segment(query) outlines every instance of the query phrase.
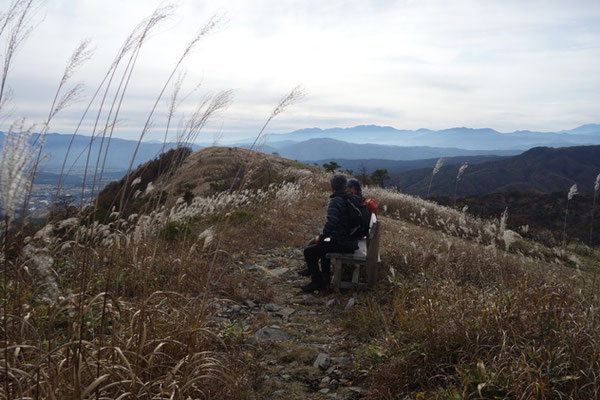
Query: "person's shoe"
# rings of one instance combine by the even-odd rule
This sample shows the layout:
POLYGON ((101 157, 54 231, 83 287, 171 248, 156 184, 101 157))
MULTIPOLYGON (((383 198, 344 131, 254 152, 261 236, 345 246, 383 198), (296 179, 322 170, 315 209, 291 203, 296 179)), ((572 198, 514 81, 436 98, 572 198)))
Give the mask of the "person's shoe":
POLYGON ((318 290, 322 290, 326 288, 326 285, 321 282, 315 282, 313 281, 306 285, 302 286, 301 285, 301 290, 305 292, 312 292, 318 290))
POLYGON ((307 277, 311 275, 310 269, 306 268, 304 269, 300 271, 299 270, 299 275, 307 277))

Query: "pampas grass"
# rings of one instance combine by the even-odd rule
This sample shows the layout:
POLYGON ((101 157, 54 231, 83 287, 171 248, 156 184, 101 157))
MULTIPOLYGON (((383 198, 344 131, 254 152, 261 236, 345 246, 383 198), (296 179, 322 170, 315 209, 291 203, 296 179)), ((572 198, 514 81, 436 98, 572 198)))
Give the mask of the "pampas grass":
POLYGON ((456 178, 454 196, 454 206, 456 206, 456 202, 457 192, 458 182, 460 181, 461 177, 467 168, 468 167, 468 163, 466 162, 464 162, 459 168, 456 178))
POLYGON ((31 127, 25 127, 25 119, 20 119, 11 126, 5 138, 0 159, 0 209, 7 220, 13 220, 23 203, 32 177, 30 173, 32 168, 36 150, 30 143, 31 133, 31 127))
POLYGON ((447 157, 440 157, 436 163, 435 167, 433 169, 428 188, 426 199, 428 199, 432 183, 433 179, 434 176, 438 173, 442 166, 446 158, 447 157))
POLYGON ((594 218, 594 214, 596 202, 599 190, 600 190, 600 172, 596 177, 594 185, 593 201, 591 211, 590 235, 589 243, 590 249, 593 245, 593 234, 594 218))
POLYGON ((567 195, 567 201, 565 209, 565 215, 563 227, 563 233, 562 244, 563 252, 564 252, 566 245, 566 232, 567 220, 569 203, 572 198, 576 195, 578 194, 578 189, 577 184, 573 184, 570 189, 567 195))

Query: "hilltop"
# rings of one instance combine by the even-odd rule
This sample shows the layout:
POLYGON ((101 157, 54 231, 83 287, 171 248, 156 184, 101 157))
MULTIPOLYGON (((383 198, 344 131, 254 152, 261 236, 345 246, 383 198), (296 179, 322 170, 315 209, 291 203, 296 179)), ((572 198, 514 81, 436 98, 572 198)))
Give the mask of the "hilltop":
POLYGON ((53 222, 27 241, 22 275, 11 275, 10 300, 24 295, 30 300, 26 309, 16 307, 20 302, 11 300, 6 306, 16 318, 9 339, 19 350, 18 358, 10 351, 13 394, 32 398, 37 391, 59 397, 86 397, 115 398, 127 392, 136 397, 282 399, 434 398, 591 397, 600 387, 600 367, 596 361, 600 348, 600 305, 595 295, 599 251, 586 247, 550 248, 507 229, 505 219, 482 219, 405 194, 373 187, 364 187, 364 194, 378 200, 382 227, 380 282, 372 291, 301 293, 297 287, 305 280, 296 273, 303 266, 302 247, 322 227, 328 200, 328 174, 318 168, 243 149, 209 148, 195 152, 173 151, 142 165, 127 178, 106 187, 106 199, 116 198, 125 187, 132 208, 121 216, 109 205, 95 222, 84 216, 53 222))

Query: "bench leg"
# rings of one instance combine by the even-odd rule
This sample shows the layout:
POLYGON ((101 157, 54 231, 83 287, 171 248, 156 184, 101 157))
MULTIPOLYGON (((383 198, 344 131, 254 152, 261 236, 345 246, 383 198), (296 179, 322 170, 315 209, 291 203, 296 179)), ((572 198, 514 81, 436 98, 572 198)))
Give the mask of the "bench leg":
POLYGON ((340 287, 342 270, 342 260, 333 258, 335 259, 330 260, 332 261, 333 271, 333 281, 332 285, 334 290, 338 293, 340 291, 340 287))
POLYGON ((357 284, 359 283, 360 265, 361 264, 354 264, 354 269, 352 279, 352 283, 357 284))
POLYGON ((377 266, 378 266, 376 262, 367 262, 366 265, 367 285, 369 287, 373 287, 377 279, 377 266))

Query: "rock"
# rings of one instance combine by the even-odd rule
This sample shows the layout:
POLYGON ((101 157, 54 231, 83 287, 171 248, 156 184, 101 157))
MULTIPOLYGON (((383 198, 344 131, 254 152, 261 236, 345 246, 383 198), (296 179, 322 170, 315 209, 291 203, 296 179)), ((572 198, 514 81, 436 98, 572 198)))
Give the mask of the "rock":
POLYGON ((328 306, 326 307, 331 307, 335 305, 336 300, 334 299, 329 300, 326 304, 328 306))
POLYGON ((348 389, 353 392, 356 393, 360 394, 361 393, 364 391, 362 388, 354 386, 350 386, 348 389))
POLYGON ((283 390, 278 390, 272 393, 271 399, 276 399, 283 398, 285 391, 283 390))
POLYGON ((319 393, 326 394, 330 392, 330 389, 328 388, 324 388, 318 391, 321 392, 319 393))
POLYGON ((331 380, 331 378, 327 376, 325 377, 321 380, 322 383, 329 384, 331 380))
POLYGON ((269 303, 264 306, 264 307, 266 311, 273 312, 279 311, 281 308, 281 306, 277 304, 273 303, 269 303))
POLYGON ((242 303, 249 308, 253 308, 257 306, 257 304, 251 300, 246 300, 242 303))
POLYGON ((254 336, 258 342, 265 341, 270 341, 287 340, 292 339, 290 335, 278 329, 269 327, 265 327, 255 332, 254 336))
POLYGON ((347 365, 351 363, 351 360, 347 357, 332 357, 331 359, 333 363, 340 365, 347 365))
POLYGON ((336 368, 336 366, 332 366, 328 368, 326 372, 329 375, 333 373, 333 372, 336 368))
POLYGON ((329 387, 334 390, 338 388, 339 384, 339 383, 336 379, 332 379, 329 383, 329 387))
POLYGON ((345 307, 345 310, 349 310, 351 308, 355 305, 355 298, 353 297, 351 297, 348 301, 345 307))
POLYGON ((276 276, 280 276, 290 271, 290 268, 284 267, 283 268, 279 268, 272 271, 271 273, 276 276))
POLYGON ((284 303, 288 301, 288 299, 284 296, 275 296, 273 299, 274 302, 279 303, 284 303))
POLYGON ((232 310, 235 312, 239 312, 241 311, 241 307, 240 306, 236 304, 237 305, 233 305, 232 308, 232 310))
POLYGON ((304 295, 302 299, 301 304, 306 305, 310 305, 315 304, 317 300, 314 296, 310 295, 304 295))
POLYGON ((280 377, 283 379, 287 381, 291 379, 291 376, 288 374, 284 374, 280 377))
POLYGON ((329 355, 324 353, 320 353, 317 358, 314 362, 313 365, 315 368, 319 368, 325 370, 326 370, 330 367, 330 363, 331 363, 329 355))
POLYGON ((288 317, 296 311, 295 309, 288 307, 286 307, 276 312, 276 316, 277 315, 283 318, 287 318, 288 317))

